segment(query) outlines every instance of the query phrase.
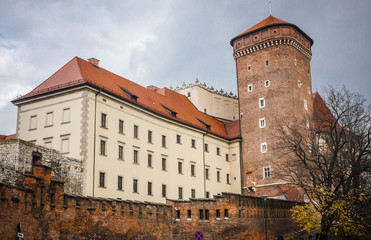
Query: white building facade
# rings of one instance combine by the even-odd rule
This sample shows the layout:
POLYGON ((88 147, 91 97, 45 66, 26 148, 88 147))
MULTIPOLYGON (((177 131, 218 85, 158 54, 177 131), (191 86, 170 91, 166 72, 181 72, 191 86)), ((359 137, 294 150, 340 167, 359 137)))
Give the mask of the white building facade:
POLYGON ((93 59, 89 62, 78 58, 74 58, 48 79, 28 94, 12 101, 18 107, 17 138, 57 150, 69 157, 83 160, 84 164, 83 183, 84 195, 155 202, 165 202, 166 198, 172 199, 209 198, 222 192, 241 193, 240 154, 240 137, 237 129, 238 121, 230 122, 227 126, 222 122, 197 110, 185 97, 168 89, 149 90, 105 70, 93 59))

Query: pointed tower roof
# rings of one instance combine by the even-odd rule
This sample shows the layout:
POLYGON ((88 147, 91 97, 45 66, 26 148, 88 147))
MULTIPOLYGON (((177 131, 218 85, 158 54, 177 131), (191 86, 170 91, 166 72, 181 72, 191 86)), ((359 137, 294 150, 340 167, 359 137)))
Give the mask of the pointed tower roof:
POLYGON ((114 96, 169 119, 180 122, 228 139, 238 138, 239 136, 233 126, 227 129, 224 123, 211 116, 199 111, 185 96, 166 88, 145 88, 127 79, 117 75, 99 66, 96 61, 86 61, 76 56, 55 73, 29 93, 12 101, 16 105, 25 101, 31 100, 36 97, 39 97, 86 85, 110 94, 114 96), (231 133, 226 132, 231 128, 231 133))
POLYGON ((293 27, 297 30, 310 41, 311 45, 313 45, 313 41, 307 34, 303 32, 300 28, 293 24, 272 16, 271 14, 270 16, 266 18, 260 22, 250 28, 233 38, 230 42, 231 45, 233 46, 234 41, 239 38, 250 34, 269 27, 276 26, 280 26, 284 25, 293 27))

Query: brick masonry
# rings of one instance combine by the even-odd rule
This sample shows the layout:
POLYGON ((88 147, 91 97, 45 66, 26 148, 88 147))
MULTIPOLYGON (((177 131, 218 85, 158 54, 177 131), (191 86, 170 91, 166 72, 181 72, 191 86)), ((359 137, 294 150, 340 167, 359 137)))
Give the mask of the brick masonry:
MULTIPOLYGON (((30 173, 25 172, 23 185, 19 181, 15 187, 4 183, 0 183, 0 239, 16 239, 17 232, 23 233, 25 239, 171 239, 171 236, 187 236, 187 239, 194 239, 193 235, 197 231, 202 231, 217 239, 263 239, 264 227, 264 202, 262 198, 225 193, 212 199, 194 199, 186 201, 167 200, 167 204, 84 197, 65 193, 63 183, 52 177, 53 168, 42 164, 45 157, 40 152, 32 152, 32 157, 23 156, 27 163, 32 163, 30 173), (21 229, 18 228, 21 222, 21 229)), ((270 237, 276 236, 279 232, 292 233, 299 230, 291 220, 289 211, 291 207, 300 203, 271 199, 267 199, 268 231, 270 237)))

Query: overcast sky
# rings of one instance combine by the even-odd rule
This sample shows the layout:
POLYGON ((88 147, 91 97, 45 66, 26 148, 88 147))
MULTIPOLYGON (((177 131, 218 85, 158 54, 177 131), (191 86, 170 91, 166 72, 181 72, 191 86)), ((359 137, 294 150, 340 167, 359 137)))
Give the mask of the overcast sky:
MULTIPOLYGON (((144 86, 153 85, 160 87, 179 86, 184 82, 189 83, 194 82, 196 78, 217 89, 236 92, 236 84, 235 63, 232 56, 232 48, 229 43, 232 38, 269 16, 268 0, 119 0, 113 1, 91 0, 87 1, 79 0, 44 1, 0 0, 0 134, 11 134, 15 132, 17 109, 9 102, 16 97, 27 93, 41 83, 75 56, 85 59, 94 57, 100 60, 100 65, 110 71, 144 86)), ((336 85, 346 85, 350 90, 363 94, 371 103, 371 23, 371 0, 271 0, 272 15, 286 21, 297 25, 314 40, 311 64, 313 90, 317 91, 327 84, 336 85)))

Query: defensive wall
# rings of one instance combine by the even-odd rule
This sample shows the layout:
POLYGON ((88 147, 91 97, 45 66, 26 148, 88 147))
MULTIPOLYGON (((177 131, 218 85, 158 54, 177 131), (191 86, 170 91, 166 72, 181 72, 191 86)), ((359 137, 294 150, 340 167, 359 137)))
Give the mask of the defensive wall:
MULTIPOLYGON (((32 152, 32 168, 30 173, 24 174, 24 185, 12 186, 5 183, 0 183, 0 239, 17 239, 17 232, 26 239, 182 239, 194 239, 195 231, 203 231, 206 239, 263 239, 265 222, 264 213, 264 202, 262 198, 226 193, 216 196, 212 199, 192 199, 188 201, 167 200, 167 204, 111 199, 85 197, 64 193, 64 183, 52 177, 52 167, 41 164, 42 154, 38 152, 32 152)), ((299 203, 273 199, 267 199, 267 211, 268 233, 271 239, 275 239, 279 232, 286 233, 285 239, 290 239, 291 234, 299 230, 290 218, 290 208, 299 203)))

